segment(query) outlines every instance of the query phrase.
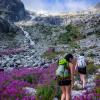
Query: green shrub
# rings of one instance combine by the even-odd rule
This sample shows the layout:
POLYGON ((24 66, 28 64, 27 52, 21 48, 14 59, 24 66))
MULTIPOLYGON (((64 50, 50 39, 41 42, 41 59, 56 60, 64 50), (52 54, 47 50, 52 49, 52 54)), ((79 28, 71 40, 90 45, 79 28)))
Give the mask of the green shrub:
POLYGON ((37 100, 41 100, 39 99, 44 100, 52 100, 54 96, 55 92, 54 94, 54 88, 51 86, 40 86, 42 87, 38 87, 37 90, 37 100))
POLYGON ((48 85, 44 86, 39 86, 37 89, 37 94, 36 98, 38 98, 35 100, 53 100, 53 99, 56 95, 59 99, 61 95, 61 90, 60 89, 56 83, 56 81, 52 81, 54 82, 51 82, 51 84, 47 86, 48 85))
MULTIPOLYGON (((100 94, 100 73, 98 76, 97 74, 95 81, 96 79, 96 85, 95 90, 96 94, 100 95, 98 94, 100 94)), ((97 100, 100 98, 100 96, 97 96, 96 95, 97 100)), ((98 66, 97 67, 98 69, 98 66)), ((100 66, 99 67, 100 69, 100 66)))
POLYGON ((83 38, 83 36, 84 35, 80 34, 79 29, 80 28, 76 26, 69 24, 71 25, 66 26, 65 28, 66 32, 62 34, 60 34, 59 39, 58 38, 59 43, 66 43, 73 42, 75 40, 83 38))
POLYGON ((24 77, 24 80, 32 84, 33 82, 33 77, 31 75, 27 75, 29 76, 24 77))
POLYGON ((97 75, 96 78, 96 80, 100 80, 100 75, 97 75))
POLYGON ((72 48, 80 48, 80 47, 77 43, 73 42, 71 42, 70 45, 72 48))
POLYGON ((100 94, 100 87, 97 87, 96 89, 96 93, 99 94, 100 94))
MULTIPOLYGON (((100 95, 98 94, 100 94, 100 87, 96 87, 95 90, 96 94, 100 95)), ((99 100, 100 96, 97 96, 96 95, 97 100, 99 100)))
POLYGON ((38 81, 38 77, 35 75, 28 75, 22 78, 24 79, 22 80, 26 81, 31 84, 34 83, 35 85, 38 81))
POLYGON ((95 57, 95 53, 94 55, 91 51, 88 55, 90 57, 95 57))
POLYGON ((60 52, 45 52, 42 56, 43 58, 47 58, 51 60, 52 59, 56 57, 58 55, 63 55, 65 53, 62 51, 60 52))
POLYGON ((97 36, 98 37, 100 37, 100 32, 99 31, 95 33, 97 36))
POLYGON ((92 74, 96 72, 96 67, 93 63, 89 63, 87 66, 87 72, 88 74, 92 74))

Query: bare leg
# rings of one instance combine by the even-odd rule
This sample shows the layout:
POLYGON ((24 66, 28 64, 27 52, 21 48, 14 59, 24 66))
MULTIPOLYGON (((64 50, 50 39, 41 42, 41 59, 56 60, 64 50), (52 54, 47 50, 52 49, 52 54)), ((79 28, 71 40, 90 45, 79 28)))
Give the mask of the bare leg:
POLYGON ((81 78, 83 88, 84 88, 86 83, 85 76, 84 74, 80 74, 80 80, 81 78))
POLYGON ((66 89, 66 99, 64 100, 71 100, 71 85, 65 87, 66 89))
POLYGON ((86 76, 85 75, 81 75, 83 76, 83 89, 85 87, 86 83, 86 78, 85 80, 86 76))
POLYGON ((61 100, 65 100, 66 94, 66 90, 65 86, 61 86, 62 93, 61 98, 61 100))
POLYGON ((80 74, 80 79, 82 83, 83 81, 82 74, 80 74))

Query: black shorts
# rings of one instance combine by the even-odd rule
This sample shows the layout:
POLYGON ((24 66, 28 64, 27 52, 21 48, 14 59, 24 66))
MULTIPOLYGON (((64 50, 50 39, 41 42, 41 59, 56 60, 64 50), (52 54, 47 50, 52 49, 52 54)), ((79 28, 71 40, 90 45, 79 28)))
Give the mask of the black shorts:
POLYGON ((59 80, 58 83, 59 86, 67 86, 71 85, 71 80, 59 80))
POLYGON ((79 68, 78 66, 78 72, 81 74, 86 74, 86 67, 82 68, 79 68))

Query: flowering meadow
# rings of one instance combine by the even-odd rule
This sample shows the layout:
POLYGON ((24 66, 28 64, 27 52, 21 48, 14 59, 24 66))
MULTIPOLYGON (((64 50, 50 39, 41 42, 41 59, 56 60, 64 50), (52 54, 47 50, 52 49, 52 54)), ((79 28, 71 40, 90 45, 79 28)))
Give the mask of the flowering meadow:
POLYGON ((4 50, 0 52, 0 55, 8 55, 15 54, 20 52, 24 52, 25 50, 25 48, 17 48, 15 49, 10 49, 4 50))
MULTIPOLYGON (((25 67, 18 69, 13 69, 13 70, 8 72, 2 71, 0 73, 0 100, 54 100, 52 99, 56 96, 60 98, 61 92, 59 88, 56 83, 55 78, 55 72, 57 64, 51 64, 47 67, 37 67, 23 68, 25 67), (28 87, 36 89, 36 94, 32 95, 29 94, 25 89, 25 87, 28 87)), ((100 75, 97 75, 96 79, 95 80, 96 86, 93 90, 89 91, 88 90, 80 96, 76 96, 72 99, 75 100, 100 100, 100 75)))
POLYGON ((55 64, 51 64, 49 68, 41 68, 43 67, 39 68, 41 67, 33 68, 25 68, 17 69, 13 69, 13 71, 9 72, 0 72, 0 100, 35 100, 35 96, 31 96, 27 94, 25 94, 25 92, 24 87, 28 87, 37 88, 38 86, 47 85, 50 83, 51 83, 52 79, 53 81, 55 77, 54 76, 54 72, 56 67, 54 68, 50 68, 53 66, 55 66, 55 64))

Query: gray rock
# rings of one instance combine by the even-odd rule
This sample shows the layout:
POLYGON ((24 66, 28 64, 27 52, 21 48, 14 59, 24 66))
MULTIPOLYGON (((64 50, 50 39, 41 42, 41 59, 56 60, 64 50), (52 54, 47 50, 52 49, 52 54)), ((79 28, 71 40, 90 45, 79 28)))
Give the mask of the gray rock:
POLYGON ((84 32, 82 33, 90 35, 94 33, 95 32, 95 28, 89 28, 91 29, 84 30, 84 32))
POLYGON ((56 97, 54 97, 53 100, 60 100, 56 97))
POLYGON ((36 94, 36 89, 29 87, 24 87, 23 90, 25 90, 25 93, 31 95, 31 96, 35 96, 36 94))
POLYGON ((99 74, 100 73, 100 69, 98 69, 99 74))
POLYGON ((8 66, 7 68, 4 68, 4 71, 7 72, 12 72, 14 68, 12 68, 8 66))

